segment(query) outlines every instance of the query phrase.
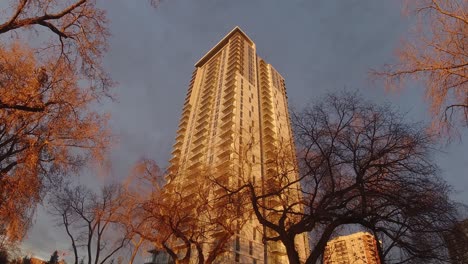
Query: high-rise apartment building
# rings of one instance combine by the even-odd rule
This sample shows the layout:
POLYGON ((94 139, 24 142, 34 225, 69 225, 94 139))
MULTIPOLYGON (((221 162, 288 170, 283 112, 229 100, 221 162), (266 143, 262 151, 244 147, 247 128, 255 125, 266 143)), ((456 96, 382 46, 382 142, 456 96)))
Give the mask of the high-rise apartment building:
POLYGON ((380 264, 375 237, 369 233, 365 232, 360 232, 349 235, 337 237, 328 242, 325 250, 323 264, 380 264))
MULTIPOLYGON (((268 162, 275 158, 275 149, 282 148, 284 153, 289 153, 291 159, 295 160, 293 143, 284 78, 269 64, 257 55, 255 43, 237 26, 196 63, 185 101, 169 168, 169 178, 172 183, 177 182, 183 190, 189 193, 191 188, 196 184, 198 169, 202 167, 209 167, 217 179, 231 185, 238 183, 241 177, 250 177, 250 180, 261 187, 273 177, 268 162), (242 170, 249 163, 249 174, 242 170)), ((262 241, 263 229, 253 217, 233 240, 232 250, 222 263, 288 263, 284 246, 279 242, 264 244, 262 241)), ((296 243, 302 259, 306 257, 307 247, 306 235, 297 239, 296 243)), ((299 192, 290 194, 299 198, 299 192)), ((298 177, 293 172, 289 177, 298 177)))

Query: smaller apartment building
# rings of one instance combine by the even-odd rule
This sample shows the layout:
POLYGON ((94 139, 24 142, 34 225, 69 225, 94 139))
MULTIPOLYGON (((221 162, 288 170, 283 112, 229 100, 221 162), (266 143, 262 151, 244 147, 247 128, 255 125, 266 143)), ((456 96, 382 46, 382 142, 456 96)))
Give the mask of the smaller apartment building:
POLYGON ((349 235, 337 237, 328 242, 325 251, 323 264, 379 264, 381 263, 379 259, 376 241, 372 234, 365 232, 360 232, 349 235))

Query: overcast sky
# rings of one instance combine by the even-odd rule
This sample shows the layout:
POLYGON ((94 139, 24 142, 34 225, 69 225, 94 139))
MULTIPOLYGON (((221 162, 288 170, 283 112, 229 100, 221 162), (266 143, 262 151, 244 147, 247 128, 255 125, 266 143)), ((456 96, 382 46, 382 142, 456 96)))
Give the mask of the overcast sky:
MULTIPOLYGON (((334 90, 358 90, 366 97, 378 103, 389 102, 400 107, 412 121, 428 120, 427 107, 421 88, 415 85, 397 93, 386 93, 378 83, 370 83, 368 75, 370 68, 376 68, 393 61, 394 50, 412 25, 400 12, 400 1, 376 0, 323 0, 319 1, 227 0, 163 0, 158 9, 152 9, 146 1, 113 0, 100 2, 102 7, 107 10, 111 28, 110 50, 104 63, 118 85, 115 91, 118 97, 118 102, 103 104, 102 109, 112 114, 111 124, 114 132, 121 139, 111 153, 113 175, 106 178, 94 176, 94 172, 86 171, 79 179, 82 183, 93 186, 124 177, 134 161, 143 156, 154 159, 164 167, 167 163, 194 63, 236 25, 240 26, 256 44, 258 54, 279 71, 286 81, 290 106, 299 109, 312 100, 334 90)), ((456 142, 443 148, 437 158, 445 179, 455 187, 454 198, 468 204, 468 143, 467 132, 462 135, 463 142, 456 142)), ((34 225, 24 244, 25 250, 47 259, 55 249, 70 250, 69 243, 63 230, 55 227, 49 216, 39 207, 34 225)))

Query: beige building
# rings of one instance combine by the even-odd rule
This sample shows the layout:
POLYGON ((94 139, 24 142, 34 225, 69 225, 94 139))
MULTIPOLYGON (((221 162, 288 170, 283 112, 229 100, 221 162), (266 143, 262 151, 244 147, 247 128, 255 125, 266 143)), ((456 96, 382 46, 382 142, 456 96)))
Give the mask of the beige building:
MULTIPOLYGON (((294 151, 284 78, 269 64, 257 55, 255 43, 237 26, 196 63, 184 104, 179 127, 170 162, 168 179, 171 184, 179 185, 178 189, 190 194, 197 183, 197 173, 201 167, 209 167, 216 179, 232 186, 248 180, 254 182, 260 189, 264 187, 266 182, 273 182, 272 173, 273 168, 269 165, 275 159, 275 149, 281 148, 284 153, 289 153, 287 158, 295 163, 294 151)), ((267 263, 288 263, 284 247, 281 243, 262 244, 263 229, 253 216, 233 240, 232 251, 223 259, 221 263, 267 263)), ((302 259, 306 256, 307 241, 305 236, 297 239, 296 243, 302 259)), ((292 190, 290 195, 299 198, 299 192, 292 190)), ((298 177, 294 172, 287 177, 298 177)))
POLYGON ((337 237, 328 242, 325 251, 323 264, 380 264, 377 248, 377 243, 374 236, 366 232, 359 232, 350 235, 337 237))

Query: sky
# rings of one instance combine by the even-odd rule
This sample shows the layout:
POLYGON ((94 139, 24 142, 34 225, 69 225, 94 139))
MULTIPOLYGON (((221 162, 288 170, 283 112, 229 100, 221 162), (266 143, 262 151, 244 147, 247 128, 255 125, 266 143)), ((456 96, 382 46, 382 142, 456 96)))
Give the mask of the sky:
MULTIPOLYGON (((111 150, 110 155, 112 176, 100 177, 91 169, 83 171, 77 181, 90 186, 98 186, 106 182, 122 179, 136 160, 142 157, 152 158, 164 167, 169 158, 189 81, 196 62, 229 31, 236 26, 240 26, 256 44, 258 54, 280 72, 285 79, 290 107, 298 109, 329 92, 346 89, 352 91, 358 90, 363 96, 377 103, 388 102, 395 105, 413 121, 428 121, 427 104, 423 97, 423 88, 417 84, 411 84, 408 88, 398 92, 387 93, 379 82, 373 82, 368 75, 370 69, 394 62, 394 51, 413 25, 401 12, 401 1, 375 0, 330 0, 312 1, 240 0, 236 1, 206 0, 163 0, 155 10, 145 1, 105 0, 97 2, 107 11, 111 33, 110 49, 105 58, 105 66, 117 84, 115 92, 118 101, 102 103, 100 110, 111 114, 110 124, 119 141, 111 150)), ((436 157, 444 178, 454 186, 454 199, 468 204, 468 132, 464 131, 460 139, 441 146, 436 157)), ((70 247, 65 233, 54 221, 42 206, 37 209, 34 225, 23 245, 25 251, 47 259, 55 249, 67 251, 70 247)))

